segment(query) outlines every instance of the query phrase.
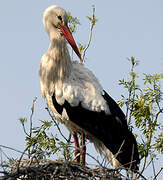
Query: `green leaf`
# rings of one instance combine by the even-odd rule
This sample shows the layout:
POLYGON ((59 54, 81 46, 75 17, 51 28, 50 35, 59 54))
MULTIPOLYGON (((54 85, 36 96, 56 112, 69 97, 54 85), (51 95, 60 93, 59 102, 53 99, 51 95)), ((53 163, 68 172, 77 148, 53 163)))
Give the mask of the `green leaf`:
POLYGON ((21 118, 17 119, 22 123, 20 124, 23 124, 27 122, 27 118, 21 118))

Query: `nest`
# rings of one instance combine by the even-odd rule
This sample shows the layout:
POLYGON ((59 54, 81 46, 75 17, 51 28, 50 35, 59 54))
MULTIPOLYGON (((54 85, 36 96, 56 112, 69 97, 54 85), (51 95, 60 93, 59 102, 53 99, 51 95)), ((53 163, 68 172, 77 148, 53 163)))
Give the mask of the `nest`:
POLYGON ((16 161, 14 164, 10 165, 10 171, 8 172, 3 172, 4 176, 0 176, 0 180, 6 180, 4 179, 13 180, 18 179, 25 180, 76 180, 116 180, 125 179, 127 178, 122 178, 122 176, 118 171, 118 170, 103 168, 102 167, 98 168, 91 168, 84 166, 84 167, 79 164, 78 164, 71 162, 58 162, 49 160, 33 161, 27 159, 23 159, 20 161, 16 161))

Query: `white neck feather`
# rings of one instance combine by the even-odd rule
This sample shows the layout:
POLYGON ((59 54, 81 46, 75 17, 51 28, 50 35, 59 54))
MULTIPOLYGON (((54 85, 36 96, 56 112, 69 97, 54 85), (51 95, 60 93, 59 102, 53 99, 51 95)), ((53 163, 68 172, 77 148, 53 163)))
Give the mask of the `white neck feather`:
POLYGON ((48 91, 50 94, 55 92, 55 87, 58 86, 62 86, 64 79, 68 77, 71 71, 72 62, 69 54, 65 39, 61 38, 62 39, 55 39, 51 40, 49 48, 42 58, 40 65, 39 71, 39 75, 40 75, 42 90, 45 92, 42 92, 44 97, 44 93, 45 93, 48 91))
POLYGON ((63 81, 69 74, 71 70, 71 60, 66 43, 66 40, 64 39, 59 39, 61 40, 56 39, 52 39, 54 40, 51 40, 49 48, 47 52, 46 53, 47 56, 53 60, 53 72, 51 73, 55 74, 55 80, 57 81, 59 80, 63 81))

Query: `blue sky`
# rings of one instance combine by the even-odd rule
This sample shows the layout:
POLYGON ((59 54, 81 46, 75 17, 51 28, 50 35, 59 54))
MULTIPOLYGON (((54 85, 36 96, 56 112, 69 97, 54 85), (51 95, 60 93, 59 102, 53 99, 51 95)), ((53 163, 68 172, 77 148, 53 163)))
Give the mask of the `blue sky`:
POLYGON ((98 21, 94 29, 93 34, 92 43, 86 55, 88 59, 86 66, 92 70, 98 78, 103 86, 115 100, 118 100, 123 90, 118 86, 118 80, 125 76, 129 68, 127 57, 135 56, 140 61, 140 65, 136 68, 138 73, 161 73, 163 68, 161 65, 163 62, 163 0, 137 0, 133 1, 129 0, 118 1, 118 0, 99 1, 91 0, 93 1, 57 0, 36 1, 30 0, 26 1, 18 0, 0 0, 0 51, 1 55, 0 62, 0 101, 1 122, 0 129, 0 144, 13 147, 22 150, 24 149, 24 135, 17 118, 24 117, 29 117, 32 100, 36 96, 38 97, 34 119, 49 119, 45 110, 45 101, 41 97, 38 72, 38 68, 41 57, 47 49, 49 44, 49 40, 42 24, 42 15, 44 10, 49 6, 54 4, 58 5, 71 12, 72 16, 79 17, 81 24, 78 31, 74 36, 76 42, 84 44, 87 42, 89 33, 89 25, 86 16, 91 16, 92 9, 92 5, 95 5, 98 21))

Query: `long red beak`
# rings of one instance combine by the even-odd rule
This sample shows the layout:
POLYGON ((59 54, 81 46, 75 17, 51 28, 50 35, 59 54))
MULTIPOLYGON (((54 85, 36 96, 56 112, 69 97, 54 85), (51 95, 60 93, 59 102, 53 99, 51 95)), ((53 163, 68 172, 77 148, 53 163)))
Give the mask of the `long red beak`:
POLYGON ((60 28, 61 31, 64 36, 71 46, 79 58, 81 62, 82 60, 81 55, 76 44, 71 32, 68 26, 65 26, 61 25, 60 28))

